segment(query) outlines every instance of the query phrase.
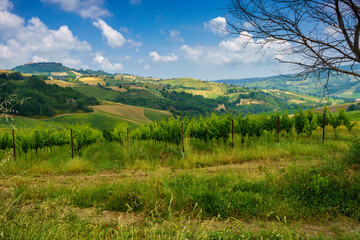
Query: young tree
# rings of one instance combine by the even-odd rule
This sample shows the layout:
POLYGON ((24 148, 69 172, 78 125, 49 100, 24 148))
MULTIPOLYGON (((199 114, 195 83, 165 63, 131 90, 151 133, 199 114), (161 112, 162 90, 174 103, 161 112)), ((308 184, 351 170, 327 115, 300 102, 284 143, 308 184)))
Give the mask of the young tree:
POLYGON ((258 39, 263 39, 257 42, 262 48, 266 49, 270 44, 277 43, 281 43, 284 55, 295 55, 294 58, 283 56, 276 59, 281 62, 293 64, 301 69, 301 74, 306 77, 311 73, 326 73, 330 74, 335 71, 360 77, 360 73, 352 68, 354 65, 360 63, 360 49, 359 45, 360 33, 360 8, 358 0, 329 0, 325 1, 319 0, 231 0, 228 9, 228 13, 227 21, 230 26, 228 30, 232 33, 240 34, 248 36, 249 42, 258 39), (342 68, 343 64, 351 65, 349 69, 342 68))

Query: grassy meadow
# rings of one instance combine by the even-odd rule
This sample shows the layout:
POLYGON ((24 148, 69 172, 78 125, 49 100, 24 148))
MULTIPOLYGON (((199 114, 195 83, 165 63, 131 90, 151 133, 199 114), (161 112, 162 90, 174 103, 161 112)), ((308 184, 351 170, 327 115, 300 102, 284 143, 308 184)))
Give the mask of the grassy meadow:
POLYGON ((15 116, 7 120, 4 118, 0 118, 0 129, 7 130, 12 128, 12 124, 16 128, 34 128, 38 127, 51 128, 56 128, 65 124, 70 124, 72 125, 85 123, 89 124, 92 128, 103 129, 113 129, 115 125, 119 123, 124 122, 128 124, 130 129, 136 128, 140 124, 135 122, 134 122, 123 119, 116 116, 111 116, 111 115, 98 112, 93 113, 86 113, 72 114, 64 115, 48 119, 36 119, 20 117, 15 116))
POLYGON ((311 139, 304 134, 297 137, 294 132, 282 133, 280 143, 276 143, 277 136, 273 133, 266 133, 259 138, 246 138, 243 144, 239 136, 235 136, 235 147, 229 142, 218 141, 205 143, 194 139, 185 139, 185 155, 180 146, 146 141, 137 141, 122 145, 116 142, 99 142, 80 149, 72 160, 69 146, 46 148, 19 154, 15 161, 11 156, 11 150, 1 153, 0 172, 0 207, 0 239, 360 239, 360 173, 360 141, 353 138, 360 135, 360 123, 350 133, 344 126, 338 127, 336 136, 332 128, 328 126, 325 144, 321 142, 322 131, 318 128, 311 139))

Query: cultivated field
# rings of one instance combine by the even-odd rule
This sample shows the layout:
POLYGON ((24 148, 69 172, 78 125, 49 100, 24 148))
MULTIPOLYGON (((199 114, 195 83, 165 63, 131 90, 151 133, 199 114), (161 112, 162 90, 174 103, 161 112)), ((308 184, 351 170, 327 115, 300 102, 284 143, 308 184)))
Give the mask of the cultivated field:
POLYGON ((51 80, 46 80, 45 82, 48 84, 52 84, 57 85, 61 87, 73 87, 76 85, 73 83, 67 82, 53 79, 51 80))
POLYGON ((84 78, 80 78, 79 81, 89 84, 97 85, 98 84, 105 85, 106 83, 102 78, 88 77, 82 77, 84 78))
POLYGON ((152 122, 155 120, 159 120, 166 117, 171 116, 171 112, 150 109, 146 109, 146 115, 145 112, 145 108, 125 105, 117 104, 104 104, 106 105, 101 105, 95 106, 92 108, 96 111, 102 112, 104 113, 108 113, 112 115, 117 116, 128 118, 128 119, 138 121, 143 123, 152 122))

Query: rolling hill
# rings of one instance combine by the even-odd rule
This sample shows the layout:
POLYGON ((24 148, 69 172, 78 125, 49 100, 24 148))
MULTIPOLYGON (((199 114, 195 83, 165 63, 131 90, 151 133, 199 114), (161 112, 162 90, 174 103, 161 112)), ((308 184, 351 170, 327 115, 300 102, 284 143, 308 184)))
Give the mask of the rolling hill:
MULTIPOLYGON (((197 79, 189 78, 160 79, 153 77, 144 77, 128 74, 109 74, 104 72, 87 70, 86 71, 68 68, 59 63, 28 63, 12 69, 24 73, 46 73, 49 78, 45 83, 52 84, 56 84, 63 87, 70 87, 89 97, 93 97, 99 100, 152 109, 171 111, 173 114, 183 116, 192 116, 200 114, 207 114, 210 112, 246 112, 255 113, 298 108, 299 106, 310 107, 325 105, 320 98, 295 91, 296 89, 291 89, 268 87, 265 83, 255 79, 247 80, 248 84, 262 83, 265 87, 261 89, 256 89, 215 82, 203 81, 197 79)), ((328 104, 333 104, 341 102, 332 100, 328 104)))
MULTIPOLYGON (((313 74, 306 79, 292 75, 279 75, 270 77, 260 78, 232 79, 217 80, 217 82, 252 88, 267 89, 278 89, 310 95, 318 97, 329 96, 334 98, 353 99, 360 99, 360 81, 354 77, 343 73, 332 73, 328 80, 326 75, 317 76, 313 74)), ((355 71, 359 71, 360 66, 356 66, 355 71)))

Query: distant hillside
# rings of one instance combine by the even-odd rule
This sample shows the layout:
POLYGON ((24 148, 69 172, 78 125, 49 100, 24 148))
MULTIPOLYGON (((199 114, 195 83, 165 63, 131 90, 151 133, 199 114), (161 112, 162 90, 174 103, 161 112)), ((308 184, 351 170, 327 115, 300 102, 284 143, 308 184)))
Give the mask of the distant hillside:
POLYGON ((0 75, 0 101, 4 101, 14 94, 15 94, 17 100, 16 102, 12 102, 13 108, 17 115, 29 117, 51 117, 58 114, 77 112, 90 112, 93 110, 88 106, 91 105, 100 104, 95 98, 86 96, 71 88, 64 88, 54 85, 47 84, 38 76, 32 76, 22 80, 18 80, 3 78, 0 75))
MULTIPOLYGON (((291 75, 281 75, 262 78, 233 79, 218 80, 216 82, 236 85, 246 87, 264 89, 275 89, 284 90, 321 97, 328 94, 333 98, 356 99, 360 99, 360 81, 354 77, 346 74, 341 73, 335 74, 335 73, 330 76, 328 83, 327 82, 327 75, 320 75, 320 77, 313 74, 311 75, 305 80, 299 77, 295 77, 291 75), (326 83, 327 85, 327 89, 325 89, 326 83)), ((359 66, 356 66, 355 71, 358 71, 359 66)))
MULTIPOLYGON (((74 88, 89 97, 93 97, 100 100, 107 101, 129 105, 169 111, 177 115, 191 115, 206 114, 212 112, 246 112, 255 113, 298 108, 299 106, 308 107, 318 106, 320 99, 316 97, 298 93, 294 93, 295 89, 288 91, 288 88, 274 87, 254 89, 241 87, 245 84, 264 83, 269 79, 245 79, 237 86, 221 83, 202 81, 197 79, 189 78, 160 79, 153 77, 142 77, 130 74, 111 74, 101 71, 83 70, 79 70, 66 67, 59 63, 30 63, 13 68, 14 71, 26 72, 36 74, 43 73, 48 79, 45 83, 74 88), (282 91, 276 89, 286 89, 282 91)), ((238 80, 227 80, 228 83, 236 84, 238 80)), ((332 99, 330 103, 338 102, 332 99)), ((277 81, 281 81, 288 82, 281 79, 277 81)))
POLYGON ((33 74, 40 73, 59 72, 65 72, 70 70, 70 68, 64 66, 60 63, 50 62, 40 62, 38 63, 30 63, 21 65, 16 67, 12 69, 12 71, 24 73, 29 73, 33 74))
POLYGON ((11 71, 24 73, 27 74, 40 74, 51 75, 67 77, 74 78, 78 75, 93 75, 110 76, 112 75, 108 73, 100 70, 98 71, 78 69, 70 68, 65 66, 61 63, 51 62, 43 62, 35 63, 31 62, 29 63, 14 67, 11 71))

